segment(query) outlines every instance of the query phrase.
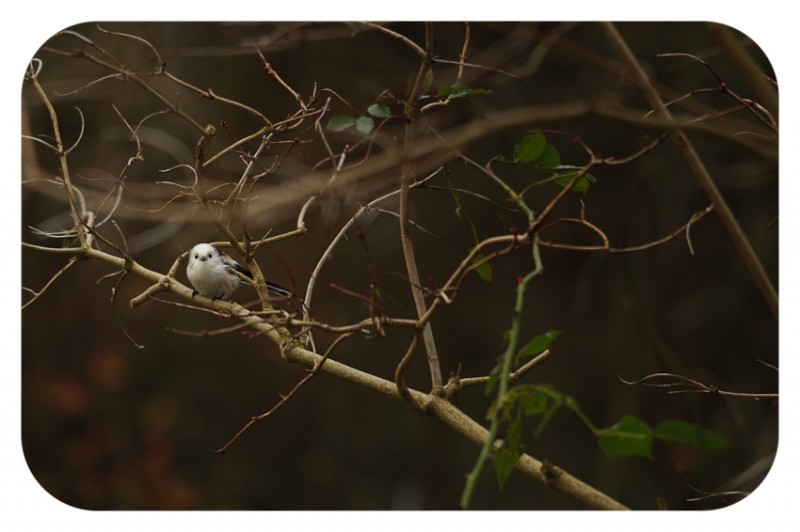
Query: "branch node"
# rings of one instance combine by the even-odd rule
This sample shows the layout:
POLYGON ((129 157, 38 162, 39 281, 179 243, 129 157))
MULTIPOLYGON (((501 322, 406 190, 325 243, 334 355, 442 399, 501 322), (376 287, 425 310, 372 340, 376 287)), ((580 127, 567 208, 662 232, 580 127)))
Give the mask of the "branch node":
POLYGON ((552 464, 549 460, 545 459, 541 465, 540 470, 548 484, 553 484, 559 480, 562 474, 562 470, 556 466, 552 464))

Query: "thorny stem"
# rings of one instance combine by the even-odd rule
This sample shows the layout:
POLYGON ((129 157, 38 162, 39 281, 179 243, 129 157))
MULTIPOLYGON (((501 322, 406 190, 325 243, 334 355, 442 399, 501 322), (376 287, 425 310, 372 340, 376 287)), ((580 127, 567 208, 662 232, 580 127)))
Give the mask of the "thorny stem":
POLYGON ((489 433, 482 447, 478 458, 472 470, 467 476, 467 480, 460 503, 461 509, 468 509, 472 498, 477 481, 484 465, 488 458, 489 454, 498 443, 496 439, 500 424, 499 411, 501 410, 499 406, 505 399, 508 389, 512 363, 518 348, 522 313, 527 285, 543 272, 543 265, 539 256, 538 243, 535 236, 533 244, 534 269, 519 281, 517 288, 516 299, 508 343, 503 359, 503 363, 499 379, 497 398, 496 402, 498 406, 495 411, 490 424, 489 433))

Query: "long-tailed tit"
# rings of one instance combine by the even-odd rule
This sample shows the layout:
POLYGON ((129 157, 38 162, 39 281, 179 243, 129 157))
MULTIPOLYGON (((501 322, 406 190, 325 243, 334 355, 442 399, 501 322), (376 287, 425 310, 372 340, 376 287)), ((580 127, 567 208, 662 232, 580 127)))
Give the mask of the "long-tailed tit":
MULTIPOLYGON (((253 280, 253 274, 246 268, 211 244, 201 243, 194 246, 190 252, 186 272, 189 280, 196 292, 204 296, 219 299, 229 299, 238 287, 245 281, 233 271, 239 272, 248 278, 253 280)), ((289 297, 292 293, 281 287, 267 282, 267 288, 276 294, 289 297)))

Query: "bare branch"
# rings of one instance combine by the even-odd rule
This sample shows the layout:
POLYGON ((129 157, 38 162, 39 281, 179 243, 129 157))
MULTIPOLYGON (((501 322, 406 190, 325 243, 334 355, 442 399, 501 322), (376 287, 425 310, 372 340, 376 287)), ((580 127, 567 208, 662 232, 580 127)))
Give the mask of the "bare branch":
MULTIPOLYGON (((479 386, 483 386, 490 381, 492 377, 488 376, 462 378, 457 375, 451 375, 444 389, 445 393, 445 397, 449 399, 459 392, 463 387, 479 386)), ((552 353, 547 349, 515 370, 509 373, 508 380, 509 383, 514 383, 520 379, 531 370, 547 360, 552 353)))
POLYGON ((54 274, 50 279, 38 292, 23 286, 23 290, 32 294, 32 297, 22 305, 22 310, 24 310, 42 296, 50 286, 76 263, 81 259, 76 256, 74 256, 69 259, 67 263, 54 274))
POLYGON ((663 373, 654 373, 634 381, 628 381, 618 376, 619 380, 624 383, 630 385, 640 384, 650 387, 667 389, 667 393, 702 393, 717 396, 725 396, 758 399, 779 399, 779 393, 761 393, 739 392, 722 390, 712 385, 708 385, 696 380, 680 375, 662 372, 663 373))
POLYGON ((775 317, 778 317, 778 295, 758 256, 740 226, 737 220, 687 136, 675 122, 649 78, 638 62, 624 39, 612 23, 603 23, 602 26, 607 36, 620 55, 634 73, 638 84, 652 106, 657 109, 660 115, 672 123, 673 138, 692 169, 696 177, 707 193, 755 282, 775 317))
POLYGON ((370 28, 386 34, 402 42, 414 51, 418 55, 423 58, 427 57, 424 49, 404 35, 389 29, 382 25, 370 22, 363 22, 364 25, 370 28))
POLYGON ((338 344, 350 337, 353 333, 343 333, 328 348, 325 353, 304 378, 299 381, 286 395, 281 395, 280 401, 274 405, 271 409, 259 415, 252 417, 225 445, 214 451, 219 454, 223 454, 252 426, 257 422, 267 418, 273 414, 290 400, 300 388, 317 375, 325 362, 338 344))
POLYGON ((558 243, 551 241, 541 240, 540 244, 545 247, 578 251, 607 251, 613 253, 628 253, 641 251, 662 245, 683 235, 686 239, 690 254, 694 256, 694 249, 691 242, 690 233, 691 226, 709 213, 715 208, 712 204, 704 209, 693 214, 687 222, 671 233, 662 238, 636 246, 616 247, 611 246, 607 236, 601 229, 587 221, 583 216, 583 211, 581 218, 562 218, 551 222, 540 227, 539 232, 543 232, 547 228, 554 226, 560 223, 576 223, 589 228, 600 236, 603 241, 603 245, 582 245, 558 243))

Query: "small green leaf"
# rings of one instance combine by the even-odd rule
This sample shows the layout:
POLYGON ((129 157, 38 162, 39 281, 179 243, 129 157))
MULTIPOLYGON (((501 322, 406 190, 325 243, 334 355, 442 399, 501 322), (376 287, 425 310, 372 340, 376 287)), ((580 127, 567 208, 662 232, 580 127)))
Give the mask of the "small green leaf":
POLYGON ((537 390, 534 390, 528 393, 521 394, 518 400, 522 408, 524 415, 529 416, 540 414, 548 409, 549 401, 549 397, 545 394, 537 390))
MULTIPOLYGON (((590 184, 596 182, 596 178, 588 173, 584 173, 573 186, 571 190, 574 192, 585 193, 588 191, 590 184)), ((565 188, 575 177, 579 171, 575 170, 571 171, 561 172, 557 172, 553 174, 555 178, 555 182, 565 188)))
POLYGON ((541 133, 533 133, 523 137, 515 147, 514 152, 514 161, 520 163, 528 163, 537 160, 543 153, 547 144, 545 136, 541 133))
POLYGON ((545 147, 541 155, 535 160, 538 166, 545 169, 553 169, 561 165, 560 154, 554 146, 548 142, 545 147))
POLYGON ((501 489, 515 467, 521 455, 510 450, 509 449, 501 448, 494 453, 492 459, 498 483, 501 489))
POLYGON ((453 96, 457 97, 460 93, 462 95, 466 93, 466 88, 461 84, 461 90, 459 90, 459 85, 451 85, 442 83, 438 85, 437 90, 437 97, 449 97, 453 96))
POLYGON ((337 132, 342 131, 352 126, 356 123, 356 119, 351 116, 347 115, 340 114, 338 115, 333 115, 329 120, 326 129, 329 131, 337 132))
POLYGON ((437 97, 446 97, 449 99, 459 98, 467 96, 489 94, 491 91, 487 89, 477 88, 471 88, 461 83, 456 83, 452 85, 444 84, 437 85, 437 97))
MULTIPOLYGON (((492 280, 492 269, 491 264, 487 261, 480 265, 475 268, 475 271, 484 281, 489 282, 492 280)), ((473 265, 476 264, 485 258, 485 254, 479 253, 473 258, 473 265)))
POLYGON ((713 433, 693 424, 678 420, 665 420, 660 423, 654 428, 653 433, 654 437, 669 442, 685 444, 696 448, 713 449, 721 449, 727 447, 728 443, 727 439, 723 436, 713 433))
POLYGON ((518 361, 523 358, 529 358, 538 355, 548 348, 551 344, 561 333, 561 331, 553 329, 546 332, 535 337, 524 346, 516 355, 515 360, 518 361))
POLYGON ((367 110, 368 114, 377 118, 387 118, 391 116, 391 111, 389 107, 385 104, 381 103, 375 103, 370 105, 367 110))
POLYGON ((360 116, 355 122, 355 126, 358 131, 365 134, 365 135, 370 133, 374 127, 375 123, 374 119, 368 116, 360 116))
POLYGON ((517 418, 509 424, 502 446, 493 453, 493 464, 500 488, 502 489, 507 479, 519 460, 524 448, 522 441, 522 424, 521 419, 517 418))
POLYGON ((653 437, 651 429, 645 422, 634 416, 626 415, 617 423, 608 429, 597 430, 595 434, 598 439, 598 443, 605 454, 609 456, 639 456, 652 458, 652 445, 653 437))

